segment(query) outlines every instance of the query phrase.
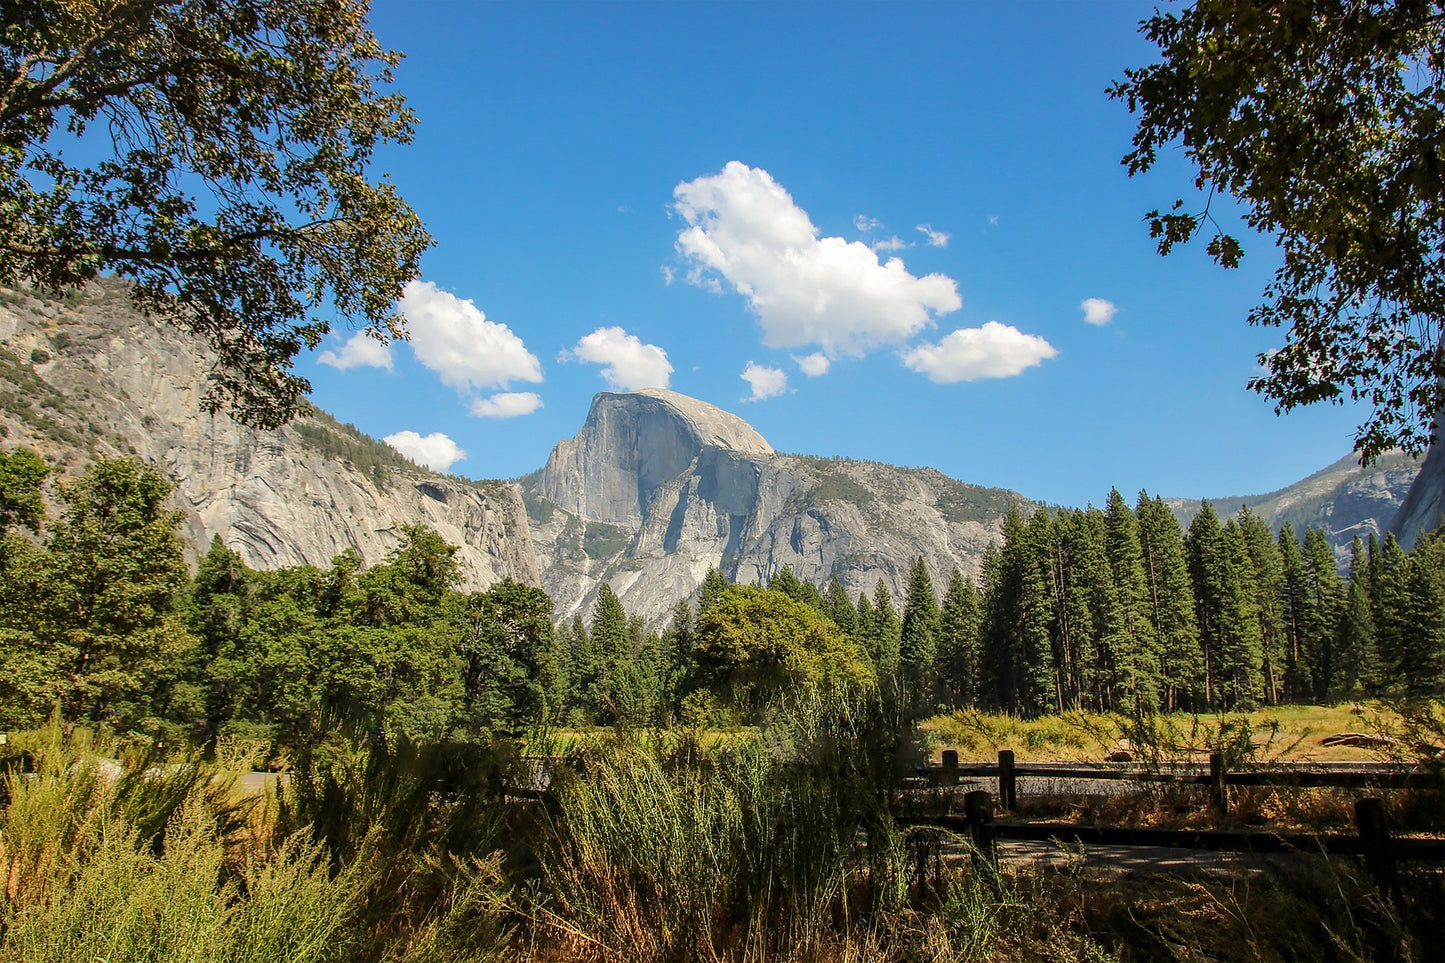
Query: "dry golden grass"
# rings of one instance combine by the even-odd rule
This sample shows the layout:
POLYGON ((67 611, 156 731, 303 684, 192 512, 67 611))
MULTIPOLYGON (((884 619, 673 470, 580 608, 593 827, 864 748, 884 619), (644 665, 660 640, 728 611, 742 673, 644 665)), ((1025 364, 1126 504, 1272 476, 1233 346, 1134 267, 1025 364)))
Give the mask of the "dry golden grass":
POLYGON ((1012 749, 1018 762, 1098 762, 1127 741, 1138 759, 1152 752, 1169 761, 1200 761, 1215 749, 1225 745, 1257 761, 1378 761, 1387 754, 1378 749, 1322 745, 1324 738, 1341 733, 1388 734, 1399 730, 1403 718, 1391 707, 1377 703, 1351 703, 1334 706, 1276 706, 1245 713, 1160 715, 1151 720, 1155 745, 1141 736, 1139 724, 1121 715, 1074 711, 1031 719, 968 710, 935 717, 923 723, 935 760, 943 749, 957 749, 961 761, 993 762, 999 749, 1012 749))

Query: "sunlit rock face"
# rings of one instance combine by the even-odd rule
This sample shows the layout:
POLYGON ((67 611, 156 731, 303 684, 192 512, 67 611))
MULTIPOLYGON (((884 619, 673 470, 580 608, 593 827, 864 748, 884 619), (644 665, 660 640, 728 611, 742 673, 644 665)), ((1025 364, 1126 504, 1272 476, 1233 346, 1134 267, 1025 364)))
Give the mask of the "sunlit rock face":
POLYGON ((1445 439, 1439 438, 1437 432, 1437 439, 1422 462, 1420 470, 1389 527, 1407 551, 1412 548, 1422 535, 1435 531, 1445 523, 1445 439))
POLYGON ((205 551, 214 535, 252 566, 265 569, 302 564, 327 566, 344 550, 356 551, 367 565, 382 561, 398 544, 405 525, 427 525, 456 546, 466 589, 482 589, 507 576, 536 585, 540 580, 519 488, 508 482, 470 483, 410 465, 386 448, 319 413, 270 432, 245 428, 223 413, 212 415, 201 410, 212 356, 196 339, 137 317, 117 282, 103 282, 64 302, 48 302, 13 291, 0 304, 0 346, 9 354, 10 373, 39 380, 20 387, 27 393, 46 392, 46 407, 0 411, 6 450, 25 443, 71 471, 80 471, 94 455, 134 455, 161 468, 177 485, 173 503, 183 514, 182 536, 193 550, 205 551), (380 461, 364 467, 351 460, 370 450, 380 461))
POLYGON ((531 494, 532 530, 544 586, 555 599, 558 616, 587 615, 603 581, 652 628, 665 625, 678 599, 694 597, 709 567, 716 567, 734 581, 764 584, 786 565, 800 578, 822 585, 837 577, 854 598, 883 581, 897 597, 912 559, 923 556, 941 589, 955 566, 972 575, 989 540, 998 538, 1002 516, 1010 506, 1033 507, 1017 493, 966 486, 929 469, 904 469, 874 463, 780 455, 746 421, 706 403, 668 390, 597 394, 581 432, 556 446, 543 470, 521 481, 531 494))

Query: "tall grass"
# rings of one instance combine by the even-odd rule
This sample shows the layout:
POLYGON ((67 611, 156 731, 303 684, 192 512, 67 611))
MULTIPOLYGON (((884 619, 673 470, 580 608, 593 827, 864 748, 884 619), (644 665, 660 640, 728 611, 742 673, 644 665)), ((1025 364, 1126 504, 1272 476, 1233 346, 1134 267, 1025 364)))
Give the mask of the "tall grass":
POLYGON ((371 870, 362 860, 332 875, 320 847, 298 834, 274 851, 236 860, 224 837, 235 825, 236 808, 224 799, 224 783, 196 763, 123 769, 99 756, 89 739, 69 737, 52 725, 32 752, 35 772, 12 771, 3 778, 8 803, 0 820, 0 868, 5 883, 0 903, 0 961, 79 963, 177 960, 181 961, 344 960, 356 944, 351 924, 371 870))
POLYGON ((556 772, 550 802, 523 801, 516 790, 526 784, 512 745, 376 743, 343 740, 306 760, 274 805, 237 800, 225 773, 196 759, 117 755, 118 747, 56 726, 23 738, 30 773, 13 769, 0 780, 0 961, 332 961, 458 963, 474 961, 878 961, 1428 959, 1445 956, 1445 890, 1440 873, 1407 873, 1399 894, 1383 894, 1361 868, 1331 859, 1230 880, 1100 879, 1076 861, 1064 873, 990 868, 962 857, 918 871, 918 849, 932 830, 900 831, 892 818, 908 801, 897 776, 914 749, 876 705, 798 704, 770 715, 754 737, 707 744, 695 734, 627 734, 589 744, 584 767, 556 772))
POLYGON ((540 860, 545 887, 536 890, 528 911, 543 928, 571 945, 578 955, 603 959, 770 959, 835 943, 867 894, 860 873, 870 807, 859 804, 858 785, 850 777, 857 764, 857 719, 835 707, 793 705, 755 741, 706 752, 694 741, 669 748, 622 739, 590 756, 586 772, 557 782, 557 802, 540 860))

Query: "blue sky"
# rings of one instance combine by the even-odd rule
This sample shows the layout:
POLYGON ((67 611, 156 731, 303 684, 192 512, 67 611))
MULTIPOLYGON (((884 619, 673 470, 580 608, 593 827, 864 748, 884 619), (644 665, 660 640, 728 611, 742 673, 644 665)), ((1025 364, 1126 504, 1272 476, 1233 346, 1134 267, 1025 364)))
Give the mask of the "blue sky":
POLYGON ((414 340, 382 351, 339 330, 301 363, 321 407, 456 474, 510 478, 542 466, 553 444, 580 429, 595 391, 661 384, 744 416, 779 450, 932 466, 967 482, 1013 488, 1032 498, 1068 505, 1102 504, 1110 488, 1192 497, 1271 491, 1348 453, 1358 411, 1326 406, 1282 416, 1244 387, 1260 353, 1282 342, 1282 333, 1248 328, 1243 320, 1277 265, 1272 243, 1254 238, 1239 271, 1222 271, 1195 245, 1160 259, 1141 217, 1187 193, 1191 174, 1178 156, 1132 181, 1121 166, 1134 121, 1104 88, 1153 56, 1136 27, 1152 3, 479 3, 378 0, 371 23, 382 42, 406 54, 396 81, 420 119, 415 143, 387 149, 379 160, 437 239, 404 303, 414 340))

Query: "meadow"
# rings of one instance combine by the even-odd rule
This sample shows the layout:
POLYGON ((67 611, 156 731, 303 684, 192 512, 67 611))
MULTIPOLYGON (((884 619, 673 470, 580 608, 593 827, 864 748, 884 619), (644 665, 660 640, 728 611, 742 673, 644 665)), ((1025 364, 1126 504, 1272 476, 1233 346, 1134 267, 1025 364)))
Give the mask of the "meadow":
MULTIPOLYGON (((1302 856, 1298 871, 1235 878, 1111 878, 1108 886, 1078 865, 1063 870, 993 869, 964 858, 946 864, 940 877, 917 878, 913 837, 896 823, 905 808, 900 761, 927 747, 898 741, 866 710, 812 706, 777 715, 759 729, 702 738, 700 733, 617 731, 574 736, 545 800, 523 800, 508 789, 529 784, 517 742, 420 744, 337 738, 324 753, 299 757, 292 777, 261 797, 241 793, 235 780, 251 761, 241 747, 223 747, 211 758, 173 756, 57 724, 11 735, 0 819, 0 961, 266 960, 803 961, 1434 959, 1445 953, 1445 899, 1439 872, 1410 871, 1398 899, 1379 891, 1359 864, 1302 856)), ((984 716, 966 728, 1000 735, 1071 730, 1057 720, 1014 721, 984 716)), ((1403 741, 1445 718, 1437 705, 1407 716, 1380 716, 1403 741)), ((1391 805, 1439 813, 1439 794, 1399 792, 1391 805)), ((936 718, 924 728, 945 744, 950 726, 936 718)), ((1305 729, 1337 720, 1315 710, 1305 729)), ((1048 759, 1042 736, 1029 751, 1048 759)))

